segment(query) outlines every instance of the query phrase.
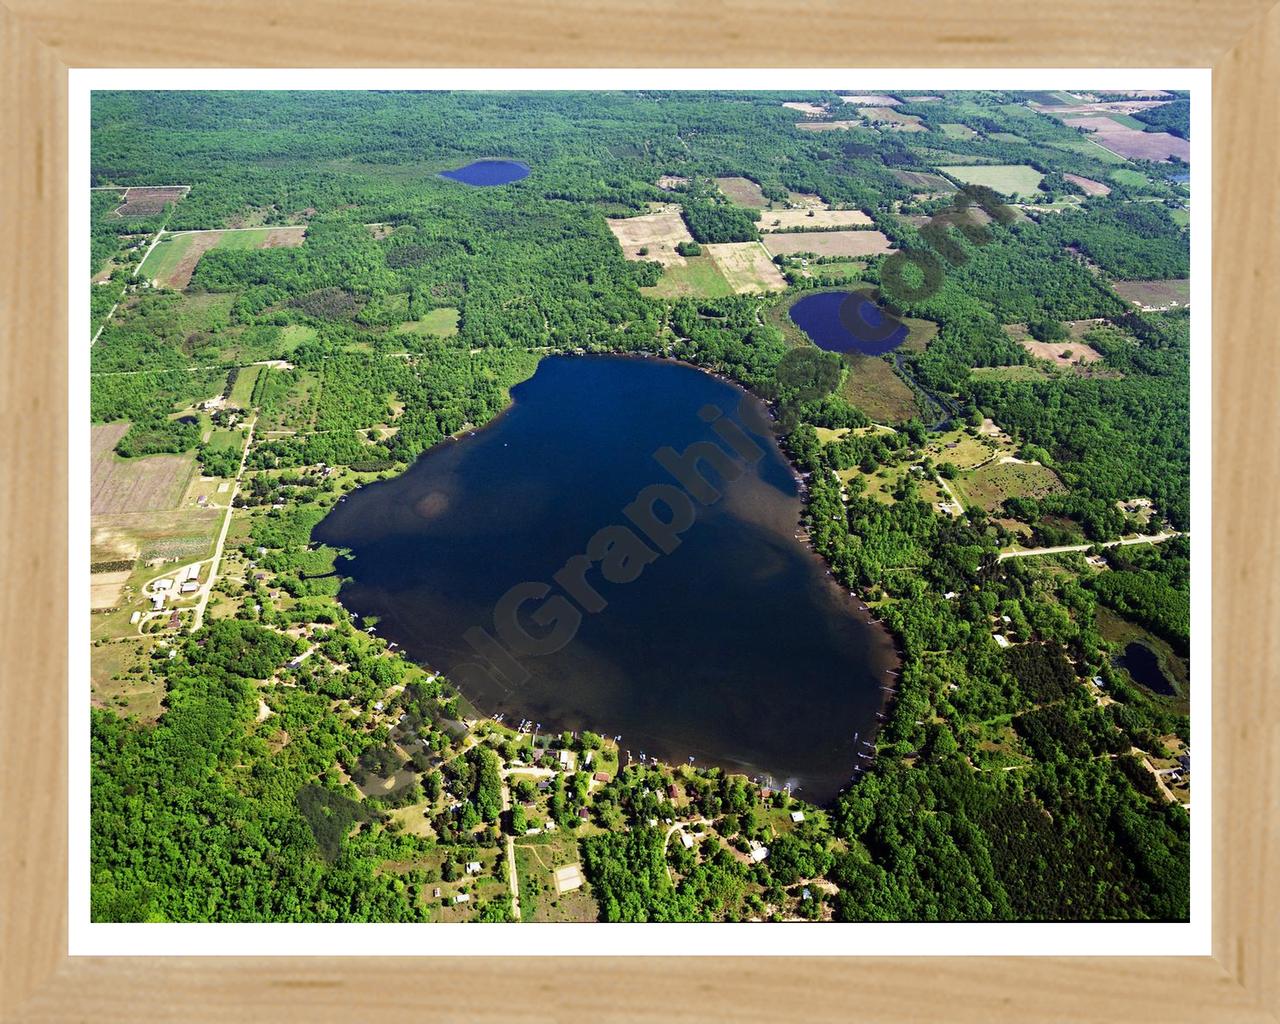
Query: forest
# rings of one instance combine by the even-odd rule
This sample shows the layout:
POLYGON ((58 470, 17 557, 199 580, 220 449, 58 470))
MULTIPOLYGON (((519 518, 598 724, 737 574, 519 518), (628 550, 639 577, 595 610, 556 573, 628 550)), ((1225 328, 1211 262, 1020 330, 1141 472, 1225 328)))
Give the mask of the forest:
MULTIPOLYGON (((1190 647, 1190 540, 1094 550, 1104 570, 1075 555, 997 560, 1009 543, 1109 542, 1133 527, 1118 502, 1149 497, 1170 529, 1190 531, 1190 313, 1138 311, 1111 283, 1187 278, 1190 236, 1175 217, 1187 195, 1160 167, 1130 162, 1126 175, 1020 93, 982 90, 898 97, 924 130, 802 131, 785 100, 842 106, 836 93, 97 93, 92 106, 92 185, 190 184, 190 192, 155 218, 116 218, 117 192, 93 192, 90 229, 92 288, 91 421, 129 424, 114 449, 122 459, 195 451, 206 474, 232 478, 240 451, 202 441, 202 404, 234 394, 259 426, 235 501, 231 547, 251 572, 221 593, 235 610, 147 655, 146 671, 162 681, 163 713, 145 724, 99 706, 92 711, 92 915, 100 921, 428 921, 457 912, 429 894, 479 863, 504 886, 471 888, 473 920, 507 919, 503 845, 545 820, 572 838, 600 921, 1185 920, 1189 907, 1189 812, 1163 799, 1133 748, 1156 755, 1191 732, 1185 705, 1148 694, 1117 667, 1100 611, 1158 638, 1184 659, 1190 647), (823 809, 709 767, 611 766, 605 782, 568 770, 503 811, 504 768, 557 764, 552 748, 616 757, 587 732, 542 748, 487 724, 468 733, 465 695, 397 654, 337 602, 339 552, 311 543, 311 531, 346 489, 402 470, 428 448, 492 420, 547 353, 659 353, 725 374, 771 404, 783 448, 807 481, 802 528, 837 580, 864 598, 895 637, 903 667, 870 767, 823 809), (851 361, 798 341, 779 325, 799 294, 847 280, 826 262, 781 259, 785 291, 654 295, 664 267, 624 256, 606 221, 678 202, 691 238, 678 255, 708 261, 701 244, 759 240, 757 213, 720 193, 716 177, 749 177, 777 205, 798 194, 866 212, 897 248, 943 267, 936 289, 896 290, 883 255, 860 260, 854 272, 891 314, 937 325, 927 344, 906 344, 877 367, 918 405, 880 430, 859 400, 851 361), (1062 489, 942 516, 927 493, 957 468, 925 457, 932 395, 948 428, 999 424, 1020 456, 1053 471, 1062 489), (952 201, 937 168, 970 163, 1025 165, 1044 177, 1038 191, 979 235, 920 228, 952 201), (305 226, 298 247, 208 249, 181 290, 137 280, 138 242, 159 231, 260 225, 305 226), (495 153, 529 164, 530 177, 500 188, 467 188, 437 173, 495 153), (1021 324, 1039 341, 1087 343, 1098 362, 1050 366, 1016 339, 1021 324), (696 843, 667 842, 665 818, 697 818, 696 843), (1085 197, 1063 174, 1109 182, 1110 195, 1085 197), (892 495, 871 493, 865 479, 898 469, 892 495), (920 175, 942 182, 947 194, 924 191, 920 175)), ((1153 129, 1186 133, 1190 104, 1183 98, 1135 116, 1153 129)))

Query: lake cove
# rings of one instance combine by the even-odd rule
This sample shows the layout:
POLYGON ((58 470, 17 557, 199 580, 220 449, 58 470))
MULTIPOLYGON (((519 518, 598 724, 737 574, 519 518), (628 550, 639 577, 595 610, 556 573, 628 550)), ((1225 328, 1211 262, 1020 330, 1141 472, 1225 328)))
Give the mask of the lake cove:
POLYGON ((513 406, 484 429, 432 448, 399 478, 365 486, 338 504, 314 532, 314 539, 350 551, 337 570, 350 579, 339 596, 350 612, 379 618, 378 632, 420 662, 446 673, 481 712, 540 723, 542 732, 585 729, 620 737, 623 751, 676 763, 689 759, 797 786, 809 800, 829 801, 865 760, 897 658, 889 633, 829 576, 823 563, 796 535, 801 505, 796 477, 771 436, 763 406, 724 380, 682 364, 654 359, 556 356, 543 360, 535 376, 513 389, 513 406))
POLYGON ((895 320, 889 319, 879 307, 862 293, 845 291, 816 292, 802 298, 790 307, 789 316, 814 344, 827 351, 878 356, 897 348, 907 339, 908 329, 895 320))
POLYGON ((440 172, 442 177, 474 186, 493 186, 509 184, 529 176, 531 169, 523 163, 509 160, 479 160, 459 168, 440 172))

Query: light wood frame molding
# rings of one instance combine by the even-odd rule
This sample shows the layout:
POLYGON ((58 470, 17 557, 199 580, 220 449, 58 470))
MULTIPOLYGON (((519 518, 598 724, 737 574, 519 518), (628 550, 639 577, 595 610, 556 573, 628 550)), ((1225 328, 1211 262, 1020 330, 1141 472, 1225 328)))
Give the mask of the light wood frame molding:
POLYGON ((378 1013, 457 1021, 650 1020, 1098 1021, 1280 1022, 1280 636, 1280 527, 1272 498, 1280 498, 1280 360, 1267 351, 1280 322, 1279 170, 1280 10, 1269 0, 1162 0, 1131 4, 905 0, 890 5, 813 0, 792 4, 726 0, 701 7, 670 0, 628 5, 568 0, 539 4, 222 0, 215 5, 163 0, 128 6, 115 0, 0 0, 0 79, 3 83, 3 274, 0 279, 0 565, 7 574, 0 595, 0 1015, 4 1021, 360 1021, 378 1013), (67 72, 70 67, 477 67, 1213 67, 1214 525, 1214 602, 1213 955, 1209 957, 1055 958, 664 959, 72 958, 67 956, 67 584, 67 72))

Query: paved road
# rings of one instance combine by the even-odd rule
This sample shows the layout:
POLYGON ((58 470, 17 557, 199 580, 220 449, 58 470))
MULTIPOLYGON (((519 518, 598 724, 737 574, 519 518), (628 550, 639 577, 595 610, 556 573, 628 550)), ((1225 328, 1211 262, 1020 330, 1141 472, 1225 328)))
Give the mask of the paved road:
POLYGON ((1175 531, 1152 535, 1145 535, 1107 542, 1028 549, 1002 551, 998 556, 999 561, 1011 558, 1054 554, 1081 551, 1086 551, 1093 547, 1109 548, 1108 547, 1144 544, 1155 544, 1184 534, 1175 531))
POLYGON ((227 502, 226 511, 211 562, 211 566, 208 578, 200 593, 193 617, 192 633, 200 628, 210 595, 218 577, 220 562, 234 507, 234 500, 238 492, 253 437, 256 421, 256 416, 249 423, 246 441, 239 467, 227 502))

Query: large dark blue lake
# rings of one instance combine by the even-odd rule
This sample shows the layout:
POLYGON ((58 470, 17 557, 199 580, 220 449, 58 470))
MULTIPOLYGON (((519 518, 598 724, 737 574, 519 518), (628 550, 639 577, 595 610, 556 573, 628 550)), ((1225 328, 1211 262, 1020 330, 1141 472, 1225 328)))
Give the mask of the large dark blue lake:
POLYGON ((875 723, 898 658, 888 633, 828 575, 822 561, 795 535, 801 504, 795 477, 773 439, 763 407, 735 386, 677 362, 619 357, 550 357, 513 392, 513 407, 485 428, 427 451, 402 477, 366 486, 343 500, 315 530, 314 539, 350 550, 340 601, 354 613, 379 617, 378 631, 422 663, 445 672, 481 712, 541 723, 542 730, 585 729, 621 737, 623 750, 676 762, 688 759, 798 785, 810 800, 828 800, 848 781, 875 723), (712 497, 677 461, 675 473, 654 456, 663 447, 678 457, 697 443, 718 445, 720 465, 694 464, 719 499, 712 497), (508 657, 518 630, 557 649, 508 657), (653 496, 652 484, 683 498, 687 520, 653 496), (644 492, 651 517, 629 518, 623 511, 644 492), (740 457, 714 426, 751 456, 740 457), (703 418, 724 411, 714 425, 703 418))
POLYGON ((526 165, 517 161, 503 160, 479 160, 457 169, 440 172, 442 177, 474 186, 489 186, 504 185, 528 177, 532 170, 526 165))
POLYGON ((873 302, 861 293, 841 291, 815 293, 804 297, 791 306, 789 314, 794 323, 819 347, 827 351, 877 356, 892 351, 904 342, 909 334, 906 327, 891 319, 873 302))

